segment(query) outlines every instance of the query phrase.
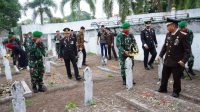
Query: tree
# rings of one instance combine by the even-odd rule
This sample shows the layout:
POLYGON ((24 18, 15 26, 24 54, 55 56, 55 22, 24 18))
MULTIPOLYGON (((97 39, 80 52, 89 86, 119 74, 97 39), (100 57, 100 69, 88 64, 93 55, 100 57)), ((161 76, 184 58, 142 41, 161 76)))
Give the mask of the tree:
MULTIPOLYGON (((81 0, 62 0, 60 7, 60 9, 64 17, 64 7, 66 3, 70 2, 71 12, 73 19, 74 20, 78 21, 79 19, 80 21, 80 13, 81 15, 80 4, 81 0)), ((92 11, 93 17, 95 14, 95 10, 96 12, 95 6, 96 0, 84 0, 88 3, 86 4, 89 4, 90 10, 92 11)))
POLYGON ((21 7, 21 6, 18 1, 19 0, 0 0, 0 29, 11 29, 9 28, 17 26, 17 22, 21 15, 20 13, 21 7))
POLYGON ((43 23, 43 18, 44 20, 43 15, 44 13, 50 18, 54 17, 52 15, 52 11, 51 13, 50 7, 54 9, 56 12, 57 6, 52 0, 34 0, 30 2, 27 2, 24 7, 25 12, 28 8, 35 10, 33 12, 33 20, 35 21, 38 15, 40 15, 40 20, 42 25, 43 23))
MULTIPOLYGON (((90 15, 89 13, 85 11, 81 11, 80 13, 79 20, 87 20, 94 19, 92 15, 91 17, 91 13, 90 15)), ((73 17, 73 15, 71 14, 68 16, 64 17, 64 20, 67 20, 67 22, 71 22, 76 21, 73 17)))
POLYGON ((20 25, 24 25, 33 24, 33 20, 31 19, 28 19, 24 20, 19 23, 20 25))
MULTIPOLYGON (((117 0, 117 2, 119 6, 119 15, 121 18, 121 22, 124 22, 126 18, 126 16, 130 15, 132 13, 131 8, 131 1, 129 0, 117 0)), ((114 0, 104 0, 103 3, 103 9, 107 17, 108 18, 112 16, 113 4, 114 0)))
POLYGON ((54 17, 50 19, 50 23, 64 23, 65 22, 64 19, 58 17, 54 17))

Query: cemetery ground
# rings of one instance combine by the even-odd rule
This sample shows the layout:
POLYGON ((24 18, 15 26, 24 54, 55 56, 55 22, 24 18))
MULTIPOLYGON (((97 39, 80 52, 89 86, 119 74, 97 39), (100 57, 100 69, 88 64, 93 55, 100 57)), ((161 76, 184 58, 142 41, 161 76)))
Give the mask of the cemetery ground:
MULTIPOLYGON (((64 63, 59 61, 51 67, 51 73, 44 76, 44 82, 47 88, 47 92, 41 93, 33 93, 31 97, 26 97, 26 108, 27 112, 92 112, 141 112, 145 111, 158 112, 182 112, 186 111, 191 112, 200 112, 200 72, 195 71, 197 74, 197 76, 192 76, 193 80, 186 79, 182 80, 182 90, 181 94, 179 98, 174 98, 170 96, 172 91, 173 84, 170 80, 168 88, 168 93, 158 93, 154 90, 157 90, 159 86, 158 82, 157 67, 156 63, 154 66, 155 68, 148 71, 143 68, 143 62, 139 61, 135 61, 135 64, 133 72, 134 81, 137 83, 133 86, 133 90, 127 91, 126 87, 122 85, 122 80, 120 75, 120 71, 118 61, 109 60, 107 66, 111 71, 105 71, 96 67, 100 65, 100 57, 95 55, 89 54, 87 57, 87 65, 91 68, 92 72, 93 80, 93 100, 90 106, 84 106, 84 86, 83 81, 76 81, 74 77, 71 81, 67 77, 65 68, 64 63)), ((30 76, 28 70, 24 70, 18 74, 13 74, 13 81, 18 80, 25 80, 25 81, 31 89, 30 76)), ((0 112, 12 112, 12 105, 10 100, 4 102, 0 102, 0 112)), ((1 74, 0 79, 0 84, 8 85, 12 82, 7 82, 5 76, 1 74)), ((79 72, 82 77, 85 66, 83 66, 79 72)), ((0 94, 0 98, 5 97, 0 94)), ((73 74, 73 68, 72 71, 73 74)))

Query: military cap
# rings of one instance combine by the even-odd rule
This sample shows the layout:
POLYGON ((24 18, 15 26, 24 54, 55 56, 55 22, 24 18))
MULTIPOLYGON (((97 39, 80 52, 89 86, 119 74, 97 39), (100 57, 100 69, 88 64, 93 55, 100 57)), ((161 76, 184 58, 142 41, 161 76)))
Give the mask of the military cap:
POLYGON ((151 21, 146 21, 143 23, 147 24, 151 24, 151 21))
POLYGON ((71 31, 70 28, 64 28, 63 30, 64 32, 67 31, 71 31))
POLYGON ((178 23, 178 26, 181 28, 185 27, 186 25, 187 27, 187 22, 186 21, 182 21, 178 23))
POLYGON ((33 38, 39 38, 44 34, 42 32, 38 31, 34 31, 33 34, 33 38))
POLYGON ((175 19, 169 18, 167 18, 167 25, 166 23, 167 26, 173 23, 177 25, 179 24, 177 23, 181 21, 175 19))
POLYGON ((122 28, 125 29, 129 28, 130 26, 131 25, 127 22, 125 22, 122 24, 122 28))
POLYGON ((8 38, 11 38, 13 35, 14 34, 8 34, 8 38))

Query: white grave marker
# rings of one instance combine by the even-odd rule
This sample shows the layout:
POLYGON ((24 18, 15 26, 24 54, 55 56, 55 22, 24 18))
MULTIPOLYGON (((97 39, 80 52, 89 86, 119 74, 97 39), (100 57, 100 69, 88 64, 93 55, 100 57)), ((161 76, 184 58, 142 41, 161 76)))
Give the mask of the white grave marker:
POLYGON ((51 72, 50 59, 49 57, 45 57, 45 73, 50 73, 51 72))
POLYGON ((3 46, 1 46, 1 52, 3 59, 3 63, 5 67, 5 71, 6 79, 8 80, 12 80, 11 69, 10 68, 9 61, 6 56, 7 52, 6 54, 6 50, 7 49, 3 48, 3 46))
POLYGON ((159 82, 162 78, 162 74, 163 64, 163 59, 160 59, 160 61, 158 67, 158 76, 159 82))
POLYGON ((133 78, 132 65, 132 59, 128 57, 129 58, 126 58, 125 62, 125 66, 126 70, 125 68, 126 80, 126 86, 128 90, 132 89, 133 87, 133 78))
POLYGON ((81 68, 82 66, 83 59, 83 55, 82 51, 79 51, 78 54, 78 60, 77 64, 78 68, 81 68))
POLYGON ((16 112, 26 112, 26 110, 25 99, 23 95, 24 95, 24 89, 20 81, 15 81, 12 86, 11 93, 13 100, 12 98, 13 111, 16 112))
POLYGON ((85 105, 88 105, 92 102, 93 98, 93 86, 92 73, 90 68, 88 67, 86 67, 84 71, 84 80, 85 78, 84 85, 85 97, 84 101, 85 105))

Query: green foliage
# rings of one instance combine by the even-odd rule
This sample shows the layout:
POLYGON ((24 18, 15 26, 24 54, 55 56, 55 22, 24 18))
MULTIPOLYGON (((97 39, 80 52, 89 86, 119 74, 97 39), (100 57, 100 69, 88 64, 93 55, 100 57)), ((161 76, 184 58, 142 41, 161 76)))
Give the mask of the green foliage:
POLYGON ((65 107, 65 110, 70 109, 68 110, 72 109, 77 108, 77 104, 76 103, 71 101, 72 102, 67 103, 65 107))
POLYGON ((90 15, 92 14, 89 14, 89 13, 85 11, 81 11, 79 15, 79 19, 75 18, 78 16, 74 16, 76 17, 73 16, 78 14, 76 12, 72 13, 68 16, 64 17, 64 20, 67 20, 67 22, 72 22, 78 20, 89 20, 94 18, 90 15))
POLYGON ((64 19, 58 17, 54 17, 50 19, 50 23, 64 23, 65 22, 64 19))
POLYGON ((20 25, 24 25, 33 24, 33 20, 31 19, 28 19, 24 20, 19 23, 20 25))
POLYGON ((52 18, 53 17, 52 13, 50 9, 50 7, 54 9, 56 12, 57 6, 52 0, 34 0, 30 2, 27 2, 24 6, 24 11, 28 10, 28 8, 33 9, 33 20, 35 21, 38 15, 40 15, 40 20, 42 25, 44 23, 43 20, 44 19, 43 16, 44 12, 49 18, 52 18))
MULTIPOLYGON (((73 18, 69 20, 77 21, 81 20, 81 12, 84 12, 80 10, 80 4, 81 0, 62 0, 60 5, 60 9, 64 17, 64 7, 66 3, 70 2, 70 6, 72 11, 71 10, 71 14, 70 17, 73 18)), ((96 9, 95 6, 96 0, 85 0, 85 2, 89 5, 90 9, 90 12, 91 10, 93 17, 95 14, 96 9)))
POLYGON ((109 77, 113 77, 113 75, 111 74, 106 75, 109 77))
POLYGON ((96 105, 96 101, 94 99, 90 101, 87 103, 91 106, 95 106, 96 105))
POLYGON ((20 13, 21 7, 21 6, 18 1, 19 0, 0 0, 0 29, 11 29, 9 28, 17 26, 17 22, 21 15, 20 13))
POLYGON ((28 107, 32 105, 33 104, 32 100, 28 99, 25 100, 26 107, 28 107))

